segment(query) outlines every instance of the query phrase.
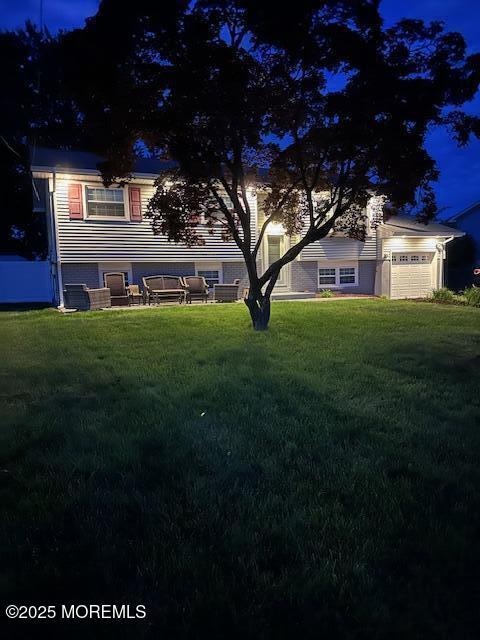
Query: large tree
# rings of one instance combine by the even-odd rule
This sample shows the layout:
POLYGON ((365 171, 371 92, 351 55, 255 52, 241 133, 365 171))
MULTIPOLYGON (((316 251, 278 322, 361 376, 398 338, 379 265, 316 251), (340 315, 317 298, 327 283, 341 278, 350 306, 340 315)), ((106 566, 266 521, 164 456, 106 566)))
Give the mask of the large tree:
POLYGON ((85 146, 87 142, 80 115, 72 99, 64 90, 64 69, 59 51, 59 38, 28 22, 23 29, 0 32, 0 58, 2 62, 2 80, 4 87, 0 101, 0 174, 2 178, 0 222, 0 251, 17 252, 30 258, 43 257, 47 249, 45 216, 34 212, 32 205, 40 195, 34 191, 30 168, 30 145, 33 151, 38 144, 62 148, 85 146))
POLYGON ((308 245, 336 231, 362 240, 366 229, 366 202, 373 193, 385 196, 391 213, 406 205, 416 205, 419 217, 427 222, 437 211, 431 184, 437 177, 436 164, 425 148, 425 138, 432 126, 447 126, 462 145, 479 129, 479 120, 465 115, 460 106, 474 96, 480 80, 480 56, 467 56, 464 39, 457 33, 446 33, 442 24, 407 20, 385 29, 375 0, 300 0, 293 5, 247 0, 198 0, 193 6, 179 0, 161 4, 139 0, 127 12, 118 12, 112 0, 104 0, 86 28, 66 38, 77 90, 88 125, 101 132, 99 147, 109 160, 101 166, 106 184, 126 177, 132 169, 136 146, 140 139, 153 152, 175 161, 175 169, 159 176, 149 208, 153 231, 189 245, 203 243, 216 224, 222 226, 224 239, 234 239, 244 258, 250 285, 246 301, 255 329, 266 329, 270 315, 270 295, 282 269, 308 245), (281 224, 292 239, 285 253, 261 273, 259 263, 262 240, 271 223, 281 224), (264 221, 258 234, 253 230, 249 193, 263 189, 264 221), (84 74, 85 61, 101 58, 101 74, 84 74))

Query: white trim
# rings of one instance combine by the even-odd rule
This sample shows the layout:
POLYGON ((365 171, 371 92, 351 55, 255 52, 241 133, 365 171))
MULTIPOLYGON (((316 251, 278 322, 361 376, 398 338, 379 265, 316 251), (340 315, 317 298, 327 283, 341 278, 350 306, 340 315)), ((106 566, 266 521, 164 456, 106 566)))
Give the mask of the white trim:
MULTIPOLYGON (((280 257, 282 257, 289 249, 291 245, 291 237, 284 233, 269 233, 269 228, 271 225, 277 223, 270 223, 267 227, 262 241, 261 258, 262 271, 264 272, 270 267, 268 258, 269 254, 269 237, 280 238, 280 257)), ((280 276, 274 288, 275 291, 289 291, 291 288, 291 262, 289 262, 283 266, 280 272, 280 276)), ((278 226, 276 230, 280 230, 278 226)))
POLYGON ((339 289, 353 287, 357 287, 359 284, 359 266, 357 261, 342 260, 336 261, 331 261, 317 260, 317 287, 320 289, 339 289), (330 269, 335 270, 335 283, 321 283, 319 271, 321 269, 330 269), (354 269, 354 283, 340 283, 340 270, 343 268, 354 269))
POLYGON ((82 183, 82 196, 85 214, 84 217, 85 220, 102 221, 102 220, 109 221, 130 221, 128 197, 128 190, 124 187, 116 187, 115 190, 121 190, 123 197, 123 202, 124 216, 109 216, 89 215, 88 210, 87 189, 103 189, 108 191, 110 190, 114 191, 114 189, 106 188, 104 185, 100 186, 89 183, 82 183))
POLYGON ((104 282, 103 277, 104 273, 113 272, 127 272, 128 276, 128 280, 129 284, 132 284, 133 277, 132 272, 132 267, 131 262, 98 262, 98 272, 99 286, 104 288, 104 282))
POLYGON ((57 215, 57 192, 56 187, 57 177, 54 171, 48 180, 48 197, 49 213, 51 217, 52 226, 53 254, 51 259, 55 266, 57 279, 58 293, 58 303, 59 308, 64 307, 63 283, 62 265, 59 248, 59 233, 57 215))
POLYGON ((195 275, 200 275, 198 271, 218 271, 219 277, 219 284, 223 283, 223 273, 222 262, 218 262, 206 261, 205 262, 199 261, 195 261, 195 275))
MULTIPOLYGON (((73 168, 67 169, 63 168, 54 168, 46 166, 34 165, 31 168, 32 173, 37 177, 48 177, 55 173, 59 178, 68 180, 71 176, 77 181, 82 181, 80 176, 88 176, 88 179, 98 178, 98 182, 102 184, 102 174, 98 170, 84 169, 77 169, 73 168)), ((131 176, 136 183, 139 179, 146 181, 145 184, 153 184, 158 177, 157 173, 154 174, 148 173, 137 172, 131 176)))

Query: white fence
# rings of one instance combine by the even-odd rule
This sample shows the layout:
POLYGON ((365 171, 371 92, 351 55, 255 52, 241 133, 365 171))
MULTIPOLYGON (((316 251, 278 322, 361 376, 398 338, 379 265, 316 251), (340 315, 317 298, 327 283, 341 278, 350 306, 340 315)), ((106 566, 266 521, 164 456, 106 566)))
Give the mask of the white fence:
POLYGON ((53 299, 52 280, 49 262, 43 261, 0 261, 0 303, 37 302, 51 302, 53 299))

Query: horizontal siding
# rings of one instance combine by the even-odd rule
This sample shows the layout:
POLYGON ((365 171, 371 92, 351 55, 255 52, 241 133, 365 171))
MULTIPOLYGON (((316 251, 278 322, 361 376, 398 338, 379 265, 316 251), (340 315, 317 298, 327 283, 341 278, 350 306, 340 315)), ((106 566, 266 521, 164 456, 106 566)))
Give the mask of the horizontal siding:
MULTIPOLYGON (((303 261, 312 260, 340 260, 344 259, 357 260, 376 260, 376 230, 372 229, 372 234, 363 242, 339 236, 337 237, 328 237, 308 245, 299 255, 299 260, 303 261)), ((258 214, 259 226, 263 223, 264 219, 263 202, 265 198, 265 194, 260 193, 258 201, 258 214)), ((299 240, 300 236, 294 238, 292 244, 299 240)), ((304 232, 306 232, 308 225, 305 225, 304 232)))
POLYGON ((306 247, 301 253, 299 259, 302 260, 340 260, 344 259, 357 260, 376 260, 376 236, 374 231, 372 236, 368 237, 364 242, 358 241, 350 238, 338 237, 328 237, 313 243, 306 247))
MULTIPOLYGON (((242 254, 234 242, 224 242, 221 237, 221 229, 215 229, 214 234, 209 236, 206 227, 199 227, 199 231, 205 239, 205 246, 189 247, 169 242, 165 236, 153 236, 150 221, 145 219, 141 222, 131 222, 127 220, 70 220, 68 210, 68 185, 72 180, 67 177, 57 177, 55 197, 58 232, 59 257, 62 262, 119 261, 169 261, 222 260, 242 260, 242 254)), ((154 189, 149 185, 141 185, 143 216, 154 189)), ((252 211, 252 230, 253 242, 256 237, 256 199, 253 195, 249 203, 252 211)))
POLYGON ((418 251, 435 252, 438 239, 434 237, 422 238, 406 238, 394 237, 392 238, 385 238, 383 241, 383 246, 384 250, 396 252, 405 252, 418 251))

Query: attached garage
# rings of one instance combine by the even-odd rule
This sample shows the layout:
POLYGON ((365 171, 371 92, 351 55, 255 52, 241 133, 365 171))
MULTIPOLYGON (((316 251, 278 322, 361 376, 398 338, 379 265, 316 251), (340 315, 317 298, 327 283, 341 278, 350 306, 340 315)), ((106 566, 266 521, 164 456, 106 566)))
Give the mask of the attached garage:
POLYGON ((391 263, 391 298, 420 298, 427 297, 436 286, 435 267, 435 253, 427 252, 392 252, 391 263))

